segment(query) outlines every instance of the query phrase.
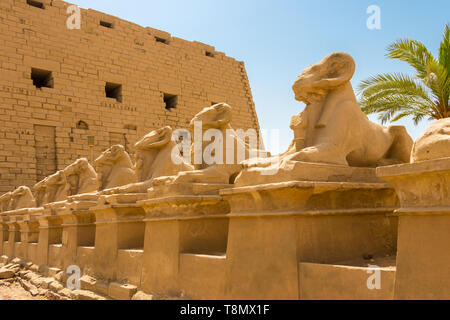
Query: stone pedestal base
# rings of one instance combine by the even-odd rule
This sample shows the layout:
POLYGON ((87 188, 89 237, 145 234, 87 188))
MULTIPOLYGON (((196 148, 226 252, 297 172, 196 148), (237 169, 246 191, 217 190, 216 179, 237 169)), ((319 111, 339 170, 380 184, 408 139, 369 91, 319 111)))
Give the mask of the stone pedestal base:
POLYGON ((62 218, 57 214, 65 208, 65 202, 45 205, 45 207, 40 209, 41 211, 40 215, 38 219, 39 223, 39 230, 38 253, 36 262, 38 265, 55 267, 60 265, 60 260, 55 261, 49 258, 54 256, 49 254, 50 246, 54 245, 59 246, 62 244, 62 218))
POLYGON ((146 197, 146 194, 117 194, 119 195, 100 196, 97 206, 90 209, 95 215, 96 225, 95 240, 94 271, 97 278, 110 281, 116 281, 118 276, 117 270, 118 258, 119 250, 128 250, 133 249, 142 250, 144 246, 144 237, 145 225, 143 221, 144 217, 144 210, 135 203, 146 197))
MULTIPOLYGON (((379 272, 380 284, 380 288, 372 287, 369 290, 368 283, 369 277, 374 274, 373 269, 366 267, 337 264, 326 264, 300 263, 299 267, 300 277, 300 299, 305 300, 391 300, 394 298, 395 266, 380 266, 377 261, 372 264, 378 266, 377 272, 379 272)), ((375 284, 371 281, 369 281, 370 286, 375 284)))
POLYGON ((9 236, 9 229, 7 223, 9 221, 9 217, 3 214, 1 214, 0 217, 0 256, 7 253, 5 253, 5 248, 4 244, 8 242, 9 236))
MULTIPOLYGON (((198 269, 187 260, 183 258, 192 255, 202 255, 225 256, 228 238, 228 221, 229 205, 219 194, 219 190, 230 185, 184 183, 154 187, 148 190, 148 200, 144 200, 137 203, 145 209, 146 217, 145 241, 142 265, 142 290, 155 294, 177 296, 182 293, 203 296, 211 299, 211 295, 201 289, 207 287, 206 283, 189 291, 191 283, 198 276, 206 275, 201 272, 206 266, 198 269), (193 268, 197 271, 192 274, 193 268)), ((222 268, 218 279, 210 280, 222 282, 219 278, 225 279, 224 268, 222 268)), ((224 296, 213 290, 215 297, 224 296)), ((204 277, 202 281, 209 281, 204 277)))
POLYGON ((3 228, 3 232, 2 236, 5 240, 3 243, 3 253, 9 257, 16 257, 25 258, 26 254, 25 250, 22 245, 20 224, 24 219, 24 217, 31 213, 33 209, 19 209, 2 213, 3 228))
POLYGON ((380 178, 390 182, 394 186, 401 201, 401 208, 396 211, 399 221, 396 283, 395 294, 395 299, 450 299, 450 158, 379 168, 377 172, 380 178))
POLYGON ((94 247, 95 243, 95 215, 91 208, 97 205, 98 195, 94 194, 85 194, 69 197, 69 198, 63 210, 58 211, 59 216, 62 220, 62 236, 61 259, 61 264, 64 269, 71 265, 79 265, 77 257, 79 247, 94 247))
POLYGON ((20 229, 21 234, 21 238, 22 252, 23 256, 17 256, 26 260, 32 261, 29 252, 29 248, 30 244, 37 244, 39 237, 39 225, 38 218, 41 211, 37 209, 29 209, 27 214, 24 215, 22 221, 18 222, 20 229))
POLYGON ((227 254, 227 275, 225 291, 225 299, 299 299, 299 263, 331 263, 348 260, 368 254, 376 256, 394 255, 396 249, 397 225, 395 217, 390 216, 398 205, 398 200, 393 189, 385 183, 292 181, 288 182, 222 190, 221 194, 231 205, 227 254))
POLYGON ((11 217, 8 223, 9 236, 8 241, 8 245, 6 249, 6 255, 10 257, 16 257, 23 258, 23 253, 20 246, 17 245, 22 243, 21 242, 20 227, 19 223, 24 218, 21 216, 11 216, 11 217))

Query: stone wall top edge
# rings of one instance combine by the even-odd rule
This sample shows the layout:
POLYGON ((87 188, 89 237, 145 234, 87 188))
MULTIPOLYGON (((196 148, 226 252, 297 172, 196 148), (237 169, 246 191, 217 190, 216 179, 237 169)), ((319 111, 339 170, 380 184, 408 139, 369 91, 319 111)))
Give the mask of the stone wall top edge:
MULTIPOLYGON (((225 53, 217 51, 214 46, 197 41, 192 41, 173 36, 168 32, 147 26, 145 27, 130 21, 122 19, 116 16, 89 8, 84 8, 80 7, 82 15, 99 20, 105 20, 121 28, 125 31, 139 35, 149 35, 167 40, 170 47, 171 41, 183 40, 183 45, 188 46, 192 49, 199 49, 213 53, 216 57, 225 57, 229 60, 232 60, 238 62, 242 62, 226 55, 225 53)), ((51 2, 50 7, 61 8, 61 14, 65 13, 65 9, 73 4, 67 1, 57 0, 51 2)), ((47 5, 48 0, 37 0, 47 5)))

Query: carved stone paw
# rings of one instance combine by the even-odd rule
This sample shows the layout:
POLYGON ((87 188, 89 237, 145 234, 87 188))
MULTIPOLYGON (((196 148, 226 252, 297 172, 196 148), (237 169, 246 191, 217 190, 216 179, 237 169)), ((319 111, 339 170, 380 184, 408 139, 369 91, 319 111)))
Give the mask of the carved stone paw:
POLYGON ((107 189, 100 192, 101 195, 112 195, 117 193, 117 190, 120 188, 110 188, 112 189, 107 189))
POLYGON ((241 165, 245 168, 263 167, 267 167, 273 164, 274 162, 272 158, 252 158, 242 162, 241 165))
POLYGON ((178 176, 165 176, 167 177, 163 177, 155 178, 153 181, 153 186, 156 186, 161 185, 174 183, 177 177, 178 176))

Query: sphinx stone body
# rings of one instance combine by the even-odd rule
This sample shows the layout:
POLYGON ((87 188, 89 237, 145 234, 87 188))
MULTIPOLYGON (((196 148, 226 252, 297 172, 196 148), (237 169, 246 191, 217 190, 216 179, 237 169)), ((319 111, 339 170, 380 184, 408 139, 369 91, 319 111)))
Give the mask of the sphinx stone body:
MULTIPOLYGON (((247 159, 252 155, 255 157, 262 151, 250 147, 231 126, 232 109, 227 103, 220 103, 209 107, 205 108, 192 119, 190 124, 191 130, 196 134, 201 134, 203 138, 207 132, 211 130, 215 130, 215 143, 218 138, 223 139, 219 145, 222 149, 213 151, 212 156, 218 155, 219 161, 208 161, 202 158, 198 163, 195 158, 204 155, 204 151, 210 143, 201 139, 201 144, 192 143, 191 152, 195 170, 180 172, 177 176, 167 177, 156 179, 155 183, 205 183, 228 184, 233 181, 236 176, 242 169, 241 161, 247 159), (231 144, 226 141, 236 141, 237 148, 230 149, 231 144), (239 160, 239 154, 238 150, 243 150, 243 159, 239 160), (196 132, 196 126, 201 124, 202 132, 196 132)), ((255 134, 255 140, 258 136, 255 134)))
POLYGON ((76 161, 64 169, 64 173, 70 186, 69 191, 69 196, 75 195, 95 192, 99 189, 99 184, 97 174, 94 169, 89 163, 87 159, 81 158, 76 161))
POLYGON ((167 126, 151 132, 145 136, 135 144, 136 154, 136 161, 135 170, 139 182, 121 187, 105 190, 105 193, 113 194, 114 193, 144 193, 152 186, 153 180, 159 177, 175 175, 182 171, 189 171, 194 169, 193 166, 185 162, 183 158, 177 153, 172 153, 177 147, 176 143, 172 138, 173 131, 171 127, 167 126))
POLYGON ((11 194, 11 199, 8 210, 10 211, 12 210, 16 210, 28 208, 32 208, 36 207, 36 202, 34 197, 29 187, 23 186, 22 186, 14 190, 11 194))
POLYGON ((69 186, 67 182, 67 179, 63 171, 61 170, 50 176, 45 179, 45 197, 44 204, 47 204, 66 200, 69 194, 69 186))
POLYGON ((442 158, 450 158, 450 118, 446 118, 434 122, 416 142, 414 145, 412 155, 412 162, 419 162, 428 160, 432 160, 442 158))
POLYGON ((3 212, 8 211, 11 199, 12 192, 8 192, 0 196, 0 212, 3 212))
MULTIPOLYGON (((370 121, 360 108, 350 82, 355 70, 355 64, 353 58, 345 53, 333 53, 318 63, 305 69, 296 80, 293 86, 295 99, 306 104, 304 111, 292 117, 290 126, 294 133, 294 140, 288 150, 280 156, 280 164, 285 165, 287 161, 295 161, 330 164, 357 167, 372 167, 409 162, 413 141, 403 126, 384 127, 370 121)), ((267 165, 267 163, 261 162, 250 166, 267 165)))
POLYGON ((138 182, 137 176, 133 168, 134 167, 130 157, 123 146, 119 145, 115 145, 102 153, 95 161, 95 165, 98 177, 99 185, 99 191, 100 191, 138 182))
POLYGON ((37 207, 42 207, 45 203, 46 199, 46 179, 44 179, 34 185, 33 187, 34 193, 35 198, 37 207))
POLYGON ((294 121, 293 126, 296 137, 295 152, 291 159, 300 161, 326 163, 364 167, 374 167, 380 165, 402 163, 409 162, 413 141, 403 126, 393 126, 387 128, 371 122, 361 110, 357 101, 350 82, 355 70, 355 63, 351 56, 345 53, 334 53, 316 64, 305 69, 294 83, 293 88, 296 100, 306 103, 305 109, 298 117, 299 121, 294 121))

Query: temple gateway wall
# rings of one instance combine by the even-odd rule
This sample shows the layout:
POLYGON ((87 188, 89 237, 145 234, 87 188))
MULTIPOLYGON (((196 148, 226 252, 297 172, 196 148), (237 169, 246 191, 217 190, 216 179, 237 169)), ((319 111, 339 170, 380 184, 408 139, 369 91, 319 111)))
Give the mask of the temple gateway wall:
POLYGON ((66 25, 70 3, 46 0, 32 1, 28 5, 27 0, 1 0, 0 8, 0 192, 5 192, 21 185, 32 185, 68 165, 82 156, 92 161, 103 151, 112 145, 121 144, 131 153, 136 140, 154 129, 169 125, 174 128, 185 128, 194 115, 204 108, 218 102, 225 102, 233 106, 233 127, 245 129, 252 128, 260 130, 244 64, 229 57, 208 45, 172 37, 169 33, 150 28, 146 28, 94 10, 81 10, 81 29, 69 30, 66 25))

